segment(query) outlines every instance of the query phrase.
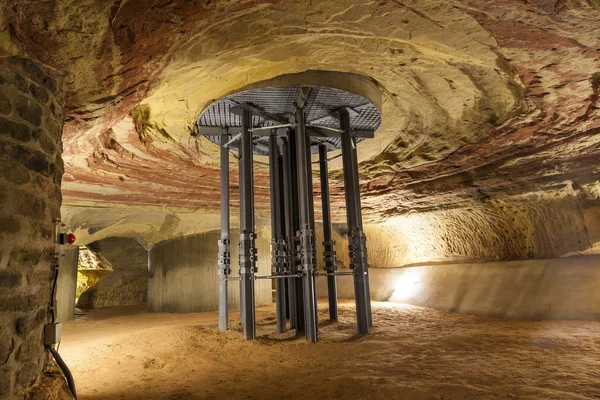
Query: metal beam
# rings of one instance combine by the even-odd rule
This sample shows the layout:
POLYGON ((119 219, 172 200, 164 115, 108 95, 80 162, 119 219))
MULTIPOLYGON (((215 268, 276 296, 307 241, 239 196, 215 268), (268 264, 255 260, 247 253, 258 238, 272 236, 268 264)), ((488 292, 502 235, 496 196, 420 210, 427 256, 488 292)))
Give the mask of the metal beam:
MULTIPOLYGON (((271 242, 271 258, 272 274, 278 276, 284 273, 285 244, 282 232, 281 195, 279 159, 278 137, 274 132, 269 138, 269 159, 270 181, 271 230, 272 241, 271 242)), ((285 287, 285 283, 279 279, 276 282, 276 304, 277 332, 282 333, 286 331, 286 314, 285 287)))
MULTIPOLYGON (((307 126, 307 135, 311 137, 317 137, 338 138, 342 137, 345 133, 326 129, 321 128, 323 127, 319 127, 307 126)), ((356 130, 355 133, 355 137, 360 138, 374 138, 374 130, 356 130)))
MULTIPOLYGON (((287 222, 285 215, 285 200, 284 172, 285 174, 283 163, 283 146, 282 146, 284 139, 280 139, 278 142, 278 150, 279 154, 278 158, 279 180, 278 184, 280 189, 280 198, 278 207, 279 207, 281 217, 280 220, 280 232, 282 240, 282 246, 283 250, 282 255, 282 274, 288 276, 290 273, 288 269, 288 254, 286 230, 287 222)), ((290 318, 289 312, 288 299, 289 294, 288 291, 288 282, 291 279, 285 279, 282 288, 282 296, 284 300, 284 306, 283 315, 285 320, 290 318)))
POLYGON ((323 227, 324 239, 323 243, 324 251, 324 268, 327 274, 327 282, 330 320, 338 321, 337 283, 335 273, 337 269, 336 263, 335 242, 332 235, 332 228, 330 206, 329 186, 328 177, 328 170, 327 149, 324 144, 319 144, 319 159, 320 173, 321 193, 322 205, 323 227))
MULTIPOLYGON (((222 142, 221 146, 225 148, 229 147, 229 146, 235 142, 239 141, 241 138, 241 133, 238 133, 237 135, 232 138, 232 139, 225 143, 223 144, 222 142)), ((224 128, 222 129, 226 129, 228 128, 224 128)))
MULTIPOLYGON (((291 242, 294 271, 301 273, 302 268, 299 251, 300 243, 300 239, 297 234, 300 229, 299 192, 298 171, 296 131, 291 129, 288 133, 290 150, 289 156, 290 160, 292 177, 291 184, 291 191, 293 228, 291 238, 291 242)), ((295 294, 296 334, 303 334, 305 330, 304 295, 302 277, 295 280, 294 296, 295 294)))
MULTIPOLYGON (((242 211, 243 206, 242 199, 244 196, 244 186, 242 185, 243 179, 242 174, 243 172, 242 159, 240 156, 238 159, 238 176, 239 198, 239 209, 240 207, 239 213, 241 217, 242 211)), ((244 318, 244 302, 240 300, 240 324, 243 324, 244 318)), ((239 293, 241 294, 243 289, 242 288, 243 283, 238 269, 239 285, 239 293)), ((240 246, 238 243, 238 265, 241 269, 240 260, 240 246)))
POLYGON ((285 118, 270 114, 258 107, 246 103, 242 103, 230 108, 229 111, 234 114, 242 116, 244 111, 248 111, 255 115, 271 121, 275 122, 279 124, 286 124, 287 122, 285 118))
MULTIPOLYGON (((309 137, 340 138, 342 135, 341 129, 331 128, 327 129, 323 127, 314 126, 306 126, 306 132, 309 137)), ((271 134, 270 129, 277 129, 277 135, 281 137, 287 137, 288 128, 282 127, 276 128, 268 127, 259 127, 262 129, 253 128, 252 133, 254 137, 265 136, 270 136, 271 134)), ((199 136, 219 136, 223 128, 221 127, 203 126, 199 126, 199 136)), ((357 130, 353 132, 356 138, 374 138, 374 130, 357 130)), ((229 133, 234 136, 241 132, 241 127, 228 127, 229 133)), ((289 124, 281 124, 285 126, 289 124)))
POLYGON ((218 243, 219 283, 219 326, 220 330, 228 330, 228 276, 231 272, 230 267, 230 232, 229 191, 229 154, 228 149, 224 145, 229 139, 227 128, 223 128, 221 136, 220 161, 221 183, 220 189, 221 194, 221 208, 220 212, 221 218, 221 236, 218 243))
POLYGON ((342 138, 342 152, 348 231, 349 251, 350 267, 354 273, 354 281, 355 297, 358 332, 362 334, 368 333, 368 329, 371 324, 370 307, 369 283, 366 244, 366 238, 363 231, 358 174, 358 167, 355 142, 351 130, 349 112, 344 109, 339 112, 341 126, 344 131, 342 138))
MULTIPOLYGON (((294 169, 292 167, 295 163, 295 157, 291 157, 292 151, 291 140, 285 137, 282 144, 283 178, 284 206, 285 233, 286 241, 286 272, 291 275, 296 274, 296 251, 295 236, 297 216, 295 189, 294 169)), ((290 322, 290 329, 295 329, 298 334, 299 325, 297 322, 298 313, 296 286, 297 279, 291 279, 287 281, 287 295, 288 311, 290 322)), ((303 330, 303 319, 302 321, 302 332, 303 330)))
POLYGON ((314 273, 316 268, 316 257, 314 223, 314 216, 311 218, 313 201, 312 194, 312 172, 309 153, 310 143, 305 131, 305 115, 303 109, 298 109, 296 113, 296 155, 298 170, 298 191, 300 223, 299 235, 300 241, 304 305, 305 331, 306 339, 313 343, 318 341, 318 323, 315 281, 314 273))
POLYGON ((256 257, 254 215, 253 160, 252 136, 249 130, 251 126, 252 114, 249 110, 244 109, 242 114, 242 133, 240 157, 241 161, 241 175, 240 186, 241 190, 240 205, 240 239, 239 256, 241 287, 240 300, 242 312, 242 322, 245 340, 250 340, 256 338, 254 286, 254 276, 256 272, 256 257))

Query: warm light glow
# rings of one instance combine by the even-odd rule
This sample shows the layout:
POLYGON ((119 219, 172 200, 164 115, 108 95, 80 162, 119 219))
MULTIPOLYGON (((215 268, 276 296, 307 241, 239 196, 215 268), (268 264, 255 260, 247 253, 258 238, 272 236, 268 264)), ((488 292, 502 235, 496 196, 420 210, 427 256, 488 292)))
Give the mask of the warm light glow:
POLYGON ((419 267, 412 267, 408 268, 403 268, 400 273, 394 284, 394 290, 388 301, 399 302, 408 302, 416 296, 417 296, 422 292, 423 286, 421 279, 422 279, 423 269, 419 267))

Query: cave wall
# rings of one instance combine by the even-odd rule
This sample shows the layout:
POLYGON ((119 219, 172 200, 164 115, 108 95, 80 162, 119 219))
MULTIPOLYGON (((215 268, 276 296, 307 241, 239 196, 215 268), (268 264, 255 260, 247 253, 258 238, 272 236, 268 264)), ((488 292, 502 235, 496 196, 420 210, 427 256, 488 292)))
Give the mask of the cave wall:
POLYGON ((88 247, 91 251, 99 255, 111 265, 114 271, 147 271, 148 265, 148 251, 136 240, 132 238, 122 237, 111 237, 90 243, 88 247))
MULTIPOLYGON (((526 196, 468 203, 462 207, 408 213, 390 217, 384 222, 366 222, 364 226, 367 242, 369 265, 373 267, 385 268, 435 262, 453 262, 548 259, 578 255, 600 255, 600 194, 583 195, 576 193, 565 195, 532 193, 526 196)), ((339 267, 349 265, 345 223, 333 223, 333 234, 339 267)), ((322 264, 322 226, 317 222, 317 244, 318 262, 322 264)))
MULTIPOLYGON (((425 265, 399 268, 370 268, 371 296, 374 301, 389 301, 433 308, 446 311, 490 317, 530 320, 565 319, 600 320, 600 255, 541 260, 525 260, 502 262, 425 265)), ((343 298, 354 298, 353 278, 339 277, 338 282, 338 297, 343 298)), ((318 297, 327 297, 327 286, 325 278, 318 278, 318 297)))
POLYGON ((136 305, 146 303, 148 288, 148 252, 136 239, 123 237, 112 237, 89 243, 88 248, 101 262, 105 266, 109 266, 113 270, 100 279, 91 287, 85 290, 80 296, 76 305, 81 308, 97 308, 111 306, 136 305))
POLYGON ((410 213, 391 217, 371 234, 370 249, 376 250, 373 260, 375 266, 400 266, 431 261, 506 260, 555 258, 579 254, 600 254, 600 198, 597 193, 587 196, 532 193, 524 196, 469 203, 463 207, 410 213))
POLYGON ((56 289, 56 296, 57 318, 58 322, 65 322, 74 318, 75 308, 75 300, 77 288, 77 280, 79 253, 79 246, 66 246, 63 252, 64 257, 60 259, 60 265, 56 289))
POLYGON ((61 194, 60 187, 63 172, 61 136, 63 120, 63 92, 52 71, 29 59, 16 57, 1 57, 0 62, 0 315, 0 397, 21 397, 28 386, 34 382, 46 365, 48 360, 43 341, 43 325, 49 321, 54 248, 53 237, 54 219, 60 217, 61 194))
MULTIPOLYGON (((217 242, 220 238, 220 231, 213 231, 205 233, 178 238, 157 244, 150 251, 149 262, 148 307, 149 312, 195 312, 214 311, 218 310, 218 271, 217 242)), ((258 251, 258 275, 270 275, 271 271, 270 244, 270 238, 264 231, 259 231, 256 243, 258 251)), ((256 305, 272 303, 272 289, 270 280, 260 280, 255 282, 256 305)), ((228 299, 231 308, 239 308, 239 283, 232 281, 229 285, 228 299)), ((233 233, 231 243, 232 273, 237 276, 237 267, 239 235, 233 233)))
POLYGON ((97 308, 113 306, 137 305, 146 303, 147 299, 148 285, 148 276, 146 271, 113 271, 96 282, 94 286, 84 291, 80 296, 77 302, 77 308, 97 308))

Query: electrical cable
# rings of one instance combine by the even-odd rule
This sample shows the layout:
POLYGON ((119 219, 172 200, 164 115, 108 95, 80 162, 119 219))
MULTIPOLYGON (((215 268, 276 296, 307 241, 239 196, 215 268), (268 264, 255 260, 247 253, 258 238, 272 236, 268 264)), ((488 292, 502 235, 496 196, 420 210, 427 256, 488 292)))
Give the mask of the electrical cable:
POLYGON ((54 325, 55 321, 55 294, 58 276, 59 267, 58 263, 55 263, 54 268, 55 270, 53 282, 51 294, 51 302, 50 300, 51 308, 51 321, 54 325))
POLYGON ((51 353, 60 368, 65 376, 69 388, 75 400, 77 400, 77 397, 75 385, 73 377, 68 367, 58 352, 50 346, 46 344, 46 347, 51 353))
MULTIPOLYGON (((74 380, 72 375, 68 367, 58 352, 58 348, 60 345, 60 340, 58 344, 56 351, 50 344, 45 346, 50 352, 60 368, 64 375, 67 381, 68 386, 75 400, 77 400, 76 390, 74 380)), ((54 275, 51 293, 50 306, 51 304, 51 319, 53 325, 56 321, 56 317, 55 306, 56 306, 55 297, 58 276, 59 270, 59 264, 57 259, 54 265, 54 275)))

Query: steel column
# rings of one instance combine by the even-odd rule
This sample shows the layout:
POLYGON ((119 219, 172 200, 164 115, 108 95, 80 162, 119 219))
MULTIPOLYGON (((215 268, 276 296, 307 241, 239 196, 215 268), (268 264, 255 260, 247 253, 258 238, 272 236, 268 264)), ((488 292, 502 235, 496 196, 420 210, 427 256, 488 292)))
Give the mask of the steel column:
POLYGON ((362 262, 363 266, 365 281, 364 283, 365 287, 365 294, 367 311, 368 325, 370 328, 372 324, 371 297, 370 292, 370 280, 368 272, 369 268, 368 263, 368 255, 366 243, 366 235, 364 234, 362 214, 362 208, 360 194, 360 186, 358 170, 358 160, 355 131, 352 131, 352 136, 353 146, 351 147, 352 159, 352 166, 355 192, 356 194, 356 215, 357 226, 360 233, 358 238, 360 246, 360 251, 359 258, 362 262))
MULTIPOLYGON (((278 141, 279 154, 278 159, 279 178, 280 196, 279 208, 281 217, 280 232, 282 238, 283 254, 283 266, 282 270, 283 275, 289 275, 288 254, 288 248, 286 228, 287 224, 285 201, 285 181, 284 174, 285 174, 283 157, 284 139, 278 141)), ((285 320, 290 319, 289 297, 288 282, 291 279, 285 279, 282 286, 283 296, 285 303, 285 311, 284 309, 285 320)))
MULTIPOLYGON (((280 179, 278 138, 275 130, 269 138, 269 158, 270 180, 271 231, 271 246, 272 274, 278 276, 284 273, 285 242, 282 234, 281 193, 280 179)), ((280 279, 276 279, 276 302, 277 332, 282 333, 286 331, 286 314, 285 287, 285 282, 280 279)))
MULTIPOLYGON (((238 176, 239 198, 239 209, 240 217, 242 214, 242 205, 243 207, 242 199, 244 196, 242 181, 243 182, 242 174, 243 170, 241 154, 241 145, 238 152, 238 176)), ((244 309, 243 311, 244 302, 242 302, 240 297, 239 305, 240 315, 240 324, 242 324, 244 320, 244 309)), ((240 262, 240 248, 241 244, 238 242, 238 266, 241 267, 240 262)), ((242 281, 243 280, 239 279, 239 293, 242 294, 242 281)), ((239 271, 238 269, 238 277, 239 275, 239 271)))
POLYGON ((363 232, 358 173, 358 166, 355 149, 356 145, 351 130, 349 112, 342 109, 339 113, 341 127, 344 132, 341 139, 342 145, 342 153, 348 230, 349 252, 350 266, 353 270, 357 321, 358 330, 359 334, 366 334, 371 323, 370 308, 368 304, 370 297, 368 293, 369 285, 366 243, 366 238, 363 232))
MULTIPOLYGON (((300 229, 299 192, 298 170, 297 147, 298 147, 296 131, 292 129, 288 132, 290 151, 290 157, 292 178, 291 183, 291 198, 293 206, 292 212, 293 228, 291 239, 291 252, 293 259, 294 268, 293 269, 294 273, 301 272, 302 270, 301 258, 299 250, 301 245, 300 238, 297 234, 300 229)), ((301 334, 305 333, 304 291, 302 278, 293 279, 295 285, 294 292, 295 298, 296 330, 296 334, 301 334)))
MULTIPOLYGON (((293 166, 295 163, 295 155, 293 158, 292 146, 293 134, 290 130, 288 138, 283 140, 282 152, 283 154, 283 169, 284 209, 286 248, 286 269, 288 274, 296 274, 296 247, 295 238, 297 215, 296 200, 295 191, 296 183, 293 166)), ((287 280, 288 307, 290 320, 290 329, 296 329, 296 333, 299 333, 299 329, 303 330, 303 319, 301 324, 297 324, 298 310, 297 302, 296 285, 297 278, 287 280)))
POLYGON ((244 337, 247 340, 255 339, 256 334, 255 318, 254 277, 256 270, 256 259, 254 213, 253 149, 251 129, 252 119, 251 111, 243 110, 242 121, 242 131, 240 151, 241 162, 240 199, 240 237, 239 258, 241 286, 240 299, 244 337))
POLYGON ((319 156, 320 176, 322 207, 323 235, 324 263, 324 269, 327 274, 327 282, 330 320, 338 320, 337 283, 335 275, 329 275, 336 272, 337 268, 336 263, 335 242, 332 235, 332 228, 330 206, 329 186, 328 179, 328 171, 327 148, 325 144, 319 144, 319 156))
POLYGON ((228 283, 227 279, 231 272, 230 267, 230 238, 229 185, 229 149, 223 146, 229 139, 228 128, 224 128, 221 135, 220 161, 221 183, 220 191, 221 193, 221 208, 220 212, 221 218, 221 236, 218 243, 219 285, 219 330, 228 330, 228 283))
POLYGON ((296 113, 296 155, 298 171, 298 183, 300 226, 299 230, 302 272, 305 331, 306 339, 311 342, 318 342, 318 322, 314 273, 316 268, 314 222, 315 217, 311 218, 311 204, 314 200, 311 196, 312 169, 307 152, 309 147, 306 134, 304 109, 299 108, 296 113))

